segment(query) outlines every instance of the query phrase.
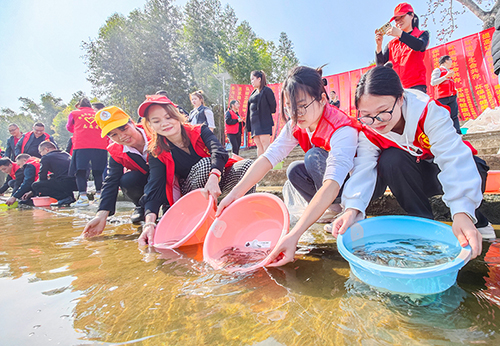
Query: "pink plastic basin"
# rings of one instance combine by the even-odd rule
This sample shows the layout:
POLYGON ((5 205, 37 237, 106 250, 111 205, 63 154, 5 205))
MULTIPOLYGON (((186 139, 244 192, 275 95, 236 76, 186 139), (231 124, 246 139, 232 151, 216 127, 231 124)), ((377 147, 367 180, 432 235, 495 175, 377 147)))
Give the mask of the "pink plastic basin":
POLYGON ((287 234, 289 227, 289 218, 288 211, 282 200, 272 194, 262 193, 255 193, 243 197, 232 203, 213 223, 206 237, 203 249, 203 259, 215 269, 223 269, 229 272, 248 272, 269 264, 270 260, 269 254, 282 236, 287 234))
POLYGON ((487 177, 486 184, 485 192, 490 192, 488 193, 495 192, 500 192, 500 170, 490 170, 487 177))
POLYGON ((157 226, 154 237, 153 244, 156 248, 171 249, 196 244, 203 243, 204 240, 210 226, 213 222, 215 218, 216 204, 213 197, 209 196, 209 200, 205 198, 200 189, 190 192, 174 203, 163 216, 157 226))
POLYGON ((33 197, 32 199, 34 206, 39 207, 48 207, 52 204, 50 203, 55 203, 58 201, 55 199, 47 196, 44 196, 40 197, 33 197))

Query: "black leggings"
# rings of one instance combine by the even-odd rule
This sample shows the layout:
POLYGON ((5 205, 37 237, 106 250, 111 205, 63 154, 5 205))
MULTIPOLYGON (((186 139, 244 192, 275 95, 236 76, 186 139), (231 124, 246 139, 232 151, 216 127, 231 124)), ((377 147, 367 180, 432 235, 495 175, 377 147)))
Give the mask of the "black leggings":
POLYGON ((232 152, 237 155, 239 155, 239 151, 241 143, 241 131, 240 133, 234 134, 228 134, 228 137, 232 147, 232 152))
MULTIPOLYGON (((434 218, 431 206, 428 198, 437 195, 443 195, 442 185, 436 176, 441 172, 437 164, 423 160, 417 162, 416 157, 401 149, 397 148, 390 148, 383 151, 379 157, 378 168, 377 182, 372 200, 382 196, 388 186, 400 205, 409 215, 432 219, 434 218)), ((482 180, 481 189, 484 193, 487 173, 489 168, 481 158, 475 156, 473 157, 482 180)), ((488 225, 488 221, 484 215, 476 209, 475 215, 478 221, 475 227, 483 227, 488 225)))

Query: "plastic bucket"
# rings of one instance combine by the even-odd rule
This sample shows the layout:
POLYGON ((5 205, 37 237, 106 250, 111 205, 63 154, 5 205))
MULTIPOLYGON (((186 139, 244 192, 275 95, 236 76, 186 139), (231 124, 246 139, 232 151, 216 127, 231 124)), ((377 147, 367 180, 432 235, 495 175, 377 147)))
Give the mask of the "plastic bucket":
POLYGON ((165 249, 171 249, 196 244, 203 243, 204 240, 210 226, 215 219, 216 203, 211 195, 208 200, 201 192, 200 188, 187 194, 174 203, 163 216, 157 226, 153 241, 153 246, 165 249))
POLYGON ((47 196, 44 196, 40 197, 33 197, 32 199, 34 206, 39 207, 48 207, 52 204, 50 203, 55 203, 58 201, 55 199, 47 196))
POLYGON ((432 220, 422 218, 406 216, 382 216, 363 220, 351 226, 343 235, 339 235, 337 242, 339 252, 349 263, 353 274, 362 281, 370 285, 396 292, 416 294, 435 294, 446 290, 456 282, 458 271, 469 261, 471 254, 470 246, 462 248, 453 233, 451 226, 432 220), (421 268, 408 268, 394 267, 377 264, 361 259, 352 253, 354 247, 361 244, 371 236, 382 236, 386 239, 412 239, 419 238, 438 241, 460 249, 459 255, 453 260, 447 263, 421 268))
POLYGON ((276 245, 280 238, 288 232, 289 224, 288 212, 282 200, 272 194, 262 193, 254 193, 243 197, 232 203, 214 222, 210 228, 203 247, 203 259, 215 269, 223 269, 229 272, 245 272, 252 271, 268 264, 270 260, 269 254, 276 245), (258 254, 256 262, 228 263, 226 255, 231 255, 237 253, 242 254, 245 259, 258 254))
POLYGON ((486 181, 486 185, 485 192, 490 193, 500 192, 500 170, 489 170, 488 173, 486 181))

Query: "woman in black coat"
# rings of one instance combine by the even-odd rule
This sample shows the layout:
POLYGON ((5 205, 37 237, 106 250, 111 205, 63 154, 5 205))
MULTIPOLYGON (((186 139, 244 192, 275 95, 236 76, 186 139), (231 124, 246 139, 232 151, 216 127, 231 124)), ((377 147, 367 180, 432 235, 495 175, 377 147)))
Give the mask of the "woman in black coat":
POLYGON ((249 97, 247 108, 247 120, 246 124, 247 130, 251 135, 257 147, 257 155, 259 156, 264 153, 268 146, 269 146, 272 133, 272 127, 275 125, 271 114, 276 112, 276 100, 273 92, 267 85, 266 76, 263 71, 251 71, 251 84, 255 89, 249 97))

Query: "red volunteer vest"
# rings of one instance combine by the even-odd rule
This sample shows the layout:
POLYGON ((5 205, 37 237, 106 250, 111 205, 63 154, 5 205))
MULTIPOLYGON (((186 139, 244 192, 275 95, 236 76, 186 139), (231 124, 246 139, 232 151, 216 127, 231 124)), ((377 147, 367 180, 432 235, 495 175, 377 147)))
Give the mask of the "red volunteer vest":
MULTIPOLYGON (((226 132, 228 134, 237 134, 239 130, 239 124, 240 124, 239 122, 233 125, 228 125, 226 122, 225 126, 226 132)), ((230 110, 229 111, 230 115, 233 120, 238 120, 238 116, 234 111, 230 110)))
MULTIPOLYGON (((166 167, 166 193, 167 199, 171 207, 174 203, 173 195, 173 191, 175 172, 175 163, 172 156, 170 152, 160 151, 157 157, 166 167)), ((196 153, 202 158, 211 156, 209 150, 206 146, 201 137, 201 125, 183 124, 184 127, 192 145, 196 153)), ((229 159, 225 166, 227 168, 232 166, 236 161, 232 159, 229 159)))
MULTIPOLYGON (((30 138, 33 133, 33 131, 30 131, 24 135, 21 151, 21 153, 24 153, 25 147, 30 138)), ((45 140, 49 140, 50 138, 49 134, 48 134, 44 132, 45 140)))
POLYGON ((74 121, 73 140, 73 150, 82 149, 106 149, 108 145, 107 137, 101 138, 101 130, 95 121, 95 111, 91 108, 87 107, 83 107, 71 112, 74 121))
MULTIPOLYGON (((141 172, 143 174, 147 174, 147 172, 131 158, 128 154, 123 151, 124 146, 113 142, 107 148, 107 150, 115 161, 123 166, 128 170, 137 171, 141 172)), ((150 139, 146 131, 146 135, 148 142, 150 139)), ((142 125, 137 125, 135 126, 142 129, 142 125)))
MULTIPOLYGON (((421 149, 422 153, 418 155, 418 159, 429 159, 435 157, 430 150, 431 147, 428 136, 424 133, 424 126, 428 112, 428 105, 431 100, 429 100, 423 112, 420 117, 418 122, 414 140, 413 145, 421 149)), ((387 149, 391 147, 401 148, 401 146, 387 138, 381 135, 369 127, 363 124, 362 130, 368 140, 378 147, 383 150, 387 149)), ((477 155, 477 151, 469 142, 465 141, 464 142, 471 150, 473 155, 477 155)), ((412 148, 407 148, 410 150, 412 148)))
MULTIPOLYGON (((389 60, 393 63, 393 67, 400 78, 404 88, 409 88, 418 85, 426 85, 426 69, 424 63, 424 58, 425 52, 416 51, 412 49, 397 38, 395 38, 389 42, 388 46, 389 48, 389 60)), ((419 37, 424 31, 419 30, 417 27, 409 34, 415 37, 419 37)))
POLYGON ((335 131, 341 127, 346 126, 350 126, 359 130, 360 128, 359 124, 354 118, 350 117, 333 105, 326 104, 323 113, 313 134, 311 140, 306 130, 295 126, 293 130, 293 135, 299 142, 302 149, 306 152, 314 146, 330 151, 331 149, 330 144, 330 140, 335 131))
MULTIPOLYGON (((444 98, 447 97, 452 96, 457 94, 454 81, 453 79, 447 78, 445 81, 439 84, 435 87, 436 95, 436 99, 444 98)), ((439 77, 442 77, 448 73, 447 69, 443 67, 438 68, 440 69, 441 73, 439 77)))
POLYGON ((13 179, 15 179, 15 173, 19 168, 19 166, 15 163, 13 163, 11 169, 11 173, 10 171, 9 176, 13 179))

